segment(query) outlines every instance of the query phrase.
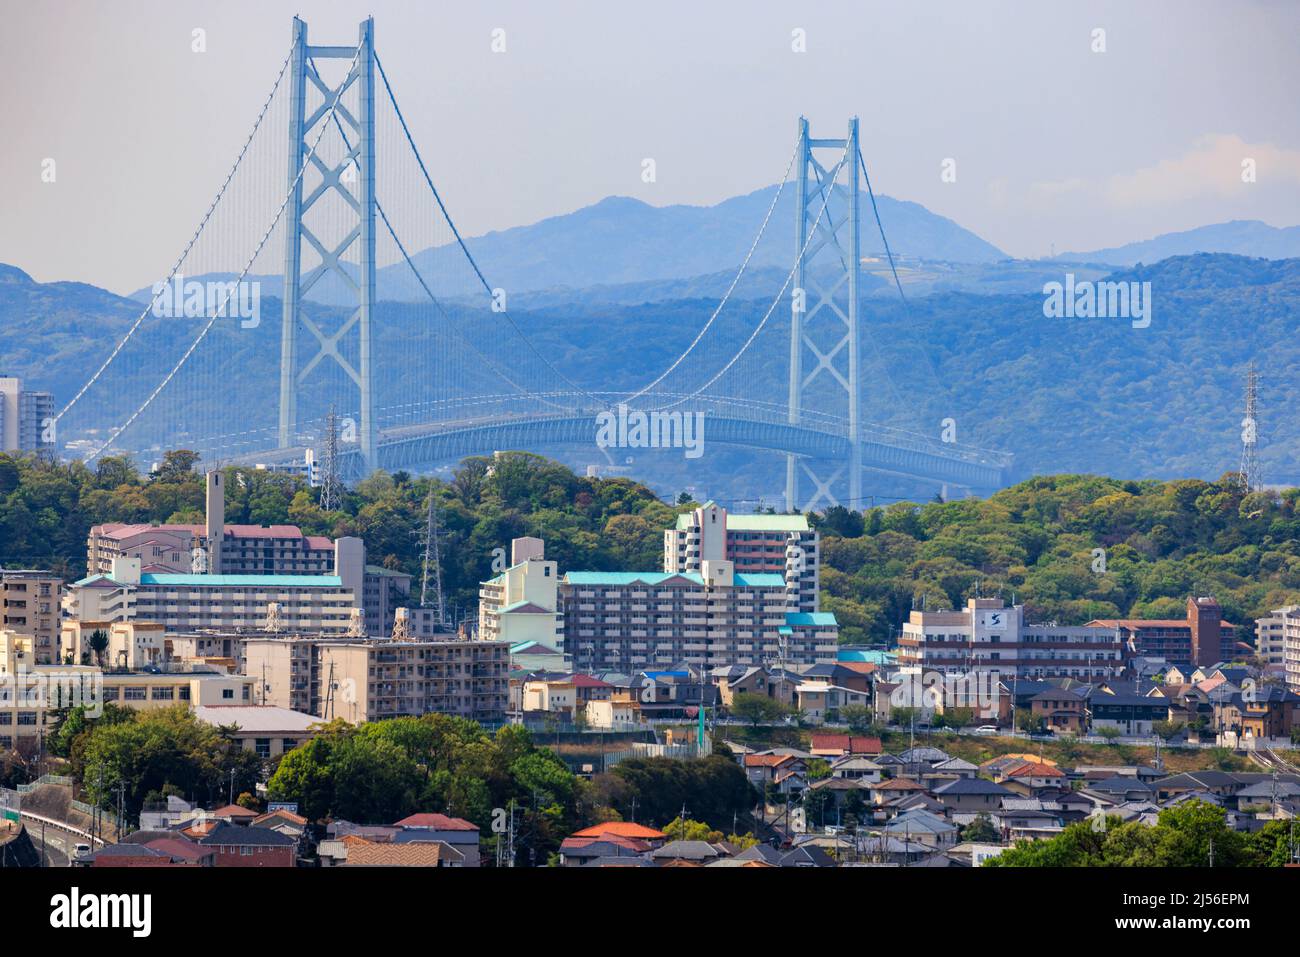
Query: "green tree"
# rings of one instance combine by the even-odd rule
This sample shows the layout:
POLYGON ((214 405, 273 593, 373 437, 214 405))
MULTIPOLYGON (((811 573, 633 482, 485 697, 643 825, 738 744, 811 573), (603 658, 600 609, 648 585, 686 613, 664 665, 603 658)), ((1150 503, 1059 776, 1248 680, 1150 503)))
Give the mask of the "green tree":
POLYGON ((976 815, 974 820, 961 830, 961 840, 967 842, 994 843, 1001 843, 1001 835, 988 813, 981 812, 976 815))
POLYGON ((728 711, 736 717, 750 722, 751 726, 756 727, 760 724, 772 724, 789 714, 789 709, 775 699, 765 695, 746 692, 737 692, 728 711))

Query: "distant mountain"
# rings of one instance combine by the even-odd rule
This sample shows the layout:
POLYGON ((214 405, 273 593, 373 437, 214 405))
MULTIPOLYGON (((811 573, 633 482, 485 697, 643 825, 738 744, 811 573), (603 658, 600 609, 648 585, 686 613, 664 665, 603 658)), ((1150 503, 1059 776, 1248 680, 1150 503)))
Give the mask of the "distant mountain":
POLYGON ((1202 253, 1225 253, 1271 259, 1300 258, 1300 226, 1279 228, 1257 220, 1235 220, 1184 231, 1163 234, 1151 239, 1088 252, 1066 252, 1054 258, 1061 261, 1099 263, 1125 266, 1140 263, 1153 263, 1174 256, 1202 253))
MULTIPOLYGON (((723 275, 723 290, 749 249, 778 188, 774 185, 709 206, 678 205, 657 207, 629 197, 607 197, 596 204, 534 223, 466 239, 466 244, 492 285, 506 290, 511 296, 525 292, 573 290, 723 275)), ((1008 258, 1002 251, 952 221, 917 204, 880 195, 876 200, 893 254, 905 259, 966 264, 994 263, 1008 258)), ((481 297, 482 288, 457 245, 449 244, 411 253, 413 261, 440 298, 481 297)), ((750 266, 782 271, 771 289, 779 289, 794 260, 794 184, 786 184, 750 266)), ((426 296, 408 266, 403 261, 377 271, 379 299, 417 302, 426 296)), ((861 213, 861 252, 864 257, 885 256, 870 204, 864 200, 861 213)), ((328 273, 307 296, 321 303, 342 304, 351 293, 339 277, 328 273)), ((262 282, 264 291, 279 294, 279 277, 249 276, 262 282)), ((132 299, 148 300, 149 288, 132 293, 132 299)), ((194 278, 230 279, 234 276, 216 274, 194 278)), ((717 282, 703 284, 712 291, 717 282)))
MULTIPOLYGON (((709 206, 652 206, 634 198, 610 197, 574 212, 467 240, 467 245, 491 282, 513 292, 542 290, 564 285, 575 288, 702 276, 735 269, 743 260, 778 187, 774 185, 709 206)), ((917 204, 878 196, 879 211, 892 249, 897 256, 940 261, 987 263, 1007 258, 1003 252, 957 224, 917 204)), ((786 184, 751 264, 789 269, 795 256, 793 233, 795 199, 792 184, 786 184)), ((412 256, 418 267, 444 275, 458 268, 459 249, 444 245, 412 256)), ((885 255, 868 202, 862 203, 861 248, 863 256, 885 255)), ((379 281, 392 277, 400 284, 410 285, 409 269, 404 264, 383 270, 379 281)))

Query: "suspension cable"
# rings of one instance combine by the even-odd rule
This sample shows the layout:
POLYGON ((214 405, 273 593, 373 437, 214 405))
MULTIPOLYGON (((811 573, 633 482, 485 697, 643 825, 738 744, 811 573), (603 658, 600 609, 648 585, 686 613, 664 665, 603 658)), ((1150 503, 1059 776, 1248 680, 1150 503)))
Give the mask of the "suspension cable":
MULTIPOLYGON (((205 337, 216 321, 225 311, 231 297, 242 282, 278 223, 316 152, 324 133, 336 111, 347 83, 340 83, 330 108, 329 115, 321 122, 308 154, 304 157, 297 173, 277 211, 234 283, 227 284, 225 297, 217 307, 200 332, 168 374, 151 393, 144 402, 110 437, 103 445, 85 458, 87 464, 111 446, 116 440, 148 407, 179 371, 205 337)), ((355 68, 363 46, 359 43, 348 70, 348 77, 355 68)))
MULTIPOLYGON (((379 57, 376 53, 375 62, 395 113, 421 172, 460 248, 490 298, 494 295, 494 291, 470 252, 434 184, 398 104, 379 57)), ((507 309, 501 313, 527 346, 555 375, 578 392, 591 399, 596 397, 564 374, 543 354, 517 324, 507 309)))
MULTIPOLYGON (((764 328, 794 277, 811 241, 817 230, 828 206, 832 190, 825 190, 823 201, 817 217, 808 233, 791 269, 776 296, 759 323, 737 353, 711 378, 688 396, 660 408, 669 408, 696 397, 715 383, 741 358, 764 328)), ((830 177, 832 181, 839 173, 848 156, 849 142, 846 141, 844 152, 834 168, 834 176, 830 177)))
POLYGON ((661 375, 637 392, 626 397, 623 401, 630 402, 645 394, 667 378, 691 353, 702 339, 719 315, 739 283, 766 229, 790 175, 796 156, 798 155, 801 141, 797 138, 795 147, 777 190, 757 233, 736 274, 721 300, 697 335, 687 348, 661 375))
MULTIPOLYGON (((459 329, 457 323, 430 289, 392 225, 382 203, 375 197, 376 209, 389 234, 418 283, 434 306, 442 315, 457 338, 506 382, 521 394, 557 408, 555 404, 516 382, 493 361, 483 354, 459 329)), ((351 141, 336 114, 332 120, 348 152, 352 151, 351 141)), ((313 57, 308 57, 308 64, 313 73, 320 79, 320 74, 313 57)))
MULTIPOLYGON (((240 150, 229 172, 189 241, 169 272, 162 288, 170 283, 189 254, 225 193, 262 122, 287 69, 293 53, 293 44, 280 69, 270 93, 263 104, 252 129, 240 150)), ((54 418, 57 423, 81 398, 113 361, 134 334, 142 322, 151 312, 161 292, 161 288, 151 296, 147 305, 109 355, 90 378, 54 418)))

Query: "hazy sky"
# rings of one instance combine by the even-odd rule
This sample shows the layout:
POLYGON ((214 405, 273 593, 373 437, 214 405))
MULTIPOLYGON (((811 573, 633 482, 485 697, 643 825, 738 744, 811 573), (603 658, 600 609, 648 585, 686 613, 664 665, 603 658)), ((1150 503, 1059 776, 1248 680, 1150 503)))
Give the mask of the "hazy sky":
POLYGON ((656 204, 709 204, 778 180, 786 165, 800 112, 826 135, 839 135, 849 114, 861 116, 863 148, 878 192, 922 203, 1019 257, 1097 248, 1234 218, 1300 224, 1300 4, 1288 2, 837 2, 465 2, 453 3, 130 0, 3 1, 0 84, 5 131, 0 152, 0 261, 16 264, 40 280, 77 279, 125 292, 152 281, 171 264, 223 177, 287 51, 294 12, 308 20, 313 43, 354 42, 359 19, 374 14, 377 46, 419 143, 441 143, 436 179, 461 227, 470 234, 522 224, 622 193, 656 204), (640 181, 643 157, 656 158, 657 183, 640 181), (41 162, 57 159, 57 183, 41 183, 41 162), (1242 159, 1256 159, 1257 182, 1241 182, 1242 159), (191 52, 193 28, 207 31, 207 52, 191 52), (491 52, 491 32, 506 30, 507 53, 491 52), (946 158, 956 159, 956 183, 940 179, 946 158), (795 29, 806 31, 806 53, 791 50, 795 29), (1105 30, 1105 53, 1092 52, 1096 29, 1105 30))

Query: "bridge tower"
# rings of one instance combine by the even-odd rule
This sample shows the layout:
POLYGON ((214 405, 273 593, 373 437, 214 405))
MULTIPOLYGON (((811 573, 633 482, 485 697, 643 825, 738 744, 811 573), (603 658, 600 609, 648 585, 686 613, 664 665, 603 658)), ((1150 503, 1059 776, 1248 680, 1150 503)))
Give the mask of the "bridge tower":
POLYGON ((810 137, 808 120, 801 116, 798 123, 796 198, 796 270, 792 310, 788 405, 788 423, 801 424, 806 400, 805 389, 823 377, 826 382, 807 407, 827 412, 826 399, 843 393, 849 452, 848 462, 819 462, 787 454, 786 511, 811 509, 821 504, 861 508, 861 476, 859 352, 859 152, 857 116, 849 121, 846 138, 826 139, 810 137), (812 494, 800 500, 801 473, 813 483, 812 494))
POLYGON ((309 46, 307 24, 295 16, 293 23, 293 45, 289 67, 290 91, 288 153, 288 185, 291 191, 284 214, 286 231, 280 381, 278 447, 287 448, 297 444, 297 392, 312 371, 323 359, 333 360, 358 388, 360 420, 357 424, 357 439, 367 472, 377 466, 377 434, 375 429, 372 372, 373 307, 375 302, 375 222, 374 73, 373 18, 361 22, 356 46, 309 46), (355 291, 357 307, 334 333, 326 332, 302 315, 302 297, 331 270, 341 276, 343 289, 355 291), (317 237, 307 223, 308 213, 332 190, 356 216, 356 224, 332 250, 317 237), (328 121, 336 98, 340 104, 333 114, 348 148, 336 166, 330 166, 315 153, 311 159, 322 180, 304 198, 302 166, 318 134, 317 126, 328 121), (314 66, 321 60, 345 60, 352 67, 336 86, 330 86, 314 66), (313 358, 300 368, 298 358, 299 327, 309 330, 319 348, 313 358), (340 344, 356 330, 358 367, 354 367, 340 351, 340 344), (301 267, 304 240, 320 255, 320 262, 304 276, 301 267), (324 101, 310 115, 306 115, 307 83, 319 89, 324 101), (355 113, 341 105, 343 94, 356 83, 359 102, 355 113), (344 268, 342 256, 359 243, 355 273, 344 268), (355 169, 356 194, 349 190, 343 178, 350 167, 355 169))

